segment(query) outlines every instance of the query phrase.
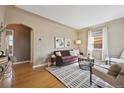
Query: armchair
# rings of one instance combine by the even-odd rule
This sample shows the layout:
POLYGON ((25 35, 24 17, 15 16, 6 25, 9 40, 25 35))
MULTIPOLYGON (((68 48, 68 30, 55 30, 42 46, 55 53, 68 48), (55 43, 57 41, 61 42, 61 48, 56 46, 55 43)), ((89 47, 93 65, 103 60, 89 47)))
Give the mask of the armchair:
POLYGON ((112 65, 108 68, 102 68, 98 66, 93 67, 92 71, 93 73, 94 74, 102 79, 114 87, 121 88, 123 88, 124 86, 124 64, 120 63, 122 64, 114 64, 112 65))

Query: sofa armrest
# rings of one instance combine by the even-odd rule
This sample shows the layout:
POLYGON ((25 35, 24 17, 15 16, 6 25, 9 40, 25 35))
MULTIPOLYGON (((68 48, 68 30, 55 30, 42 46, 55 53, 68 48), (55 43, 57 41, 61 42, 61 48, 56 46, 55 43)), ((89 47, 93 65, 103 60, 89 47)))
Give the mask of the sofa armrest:
POLYGON ((94 74, 102 79, 108 83, 113 86, 115 85, 115 82, 114 82, 116 78, 117 77, 114 77, 101 70, 98 69, 98 68, 94 68, 92 69, 93 73, 94 74))
POLYGON ((116 79, 116 84, 119 86, 124 87, 124 65, 123 63, 121 70, 116 79))
POLYGON ((56 64, 57 66, 61 66, 61 65, 63 61, 61 56, 56 56, 56 64))
POLYGON ((83 52, 79 52, 81 53, 79 54, 83 56, 84 55, 83 52))

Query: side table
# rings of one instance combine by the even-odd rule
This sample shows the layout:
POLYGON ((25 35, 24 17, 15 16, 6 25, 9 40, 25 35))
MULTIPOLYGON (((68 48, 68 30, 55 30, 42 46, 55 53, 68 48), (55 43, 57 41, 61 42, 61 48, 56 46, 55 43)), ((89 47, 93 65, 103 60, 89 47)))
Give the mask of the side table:
POLYGON ((51 55, 50 59, 48 63, 48 66, 51 66, 56 65, 56 59, 55 55, 51 55))

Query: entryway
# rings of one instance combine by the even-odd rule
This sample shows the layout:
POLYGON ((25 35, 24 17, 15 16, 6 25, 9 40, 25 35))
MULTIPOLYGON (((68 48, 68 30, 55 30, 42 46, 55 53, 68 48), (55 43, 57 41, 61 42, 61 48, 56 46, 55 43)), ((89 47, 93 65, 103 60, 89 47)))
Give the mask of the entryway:
POLYGON ((9 44, 10 43, 8 47, 9 47, 9 50, 11 50, 11 55, 16 57, 17 64, 18 63, 30 62, 31 60, 31 33, 32 29, 29 27, 23 24, 9 24, 8 26, 7 24, 7 29, 10 29, 7 31, 10 31, 8 32, 12 34, 9 34, 9 37, 14 38, 11 40, 9 40, 9 44))

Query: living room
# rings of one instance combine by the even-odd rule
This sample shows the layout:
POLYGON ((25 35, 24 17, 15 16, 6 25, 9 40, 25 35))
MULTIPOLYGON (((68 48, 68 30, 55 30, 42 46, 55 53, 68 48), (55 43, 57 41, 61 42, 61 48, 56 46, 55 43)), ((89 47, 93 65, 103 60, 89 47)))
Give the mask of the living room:
MULTIPOLYGON (((94 73, 100 78, 96 78, 102 82, 96 81, 98 84, 94 83, 90 85, 89 81, 86 83, 82 80, 90 76, 89 74, 85 73, 81 75, 82 69, 77 68, 80 63, 78 64, 80 57, 81 62, 86 61, 93 61, 93 65, 98 66, 98 65, 102 68, 110 69, 107 66, 111 67, 113 64, 117 69, 121 65, 114 65, 117 63, 124 63, 123 57, 124 43, 122 43, 123 37, 124 31, 123 33, 124 27, 124 15, 123 11, 118 11, 123 9, 124 6, 91 6, 80 6, 51 6, 47 5, 45 6, 39 5, 32 6, 34 5, 27 5, 23 6, 19 5, 7 5, 5 6, 0 6, 0 12, 1 28, 4 27, 8 29, 15 30, 12 26, 19 25, 24 26, 31 29, 30 38, 30 59, 26 59, 22 61, 17 61, 16 56, 12 51, 14 51, 14 49, 10 51, 12 57, 10 59, 14 60, 13 67, 15 74, 15 78, 14 85, 10 86, 13 87, 64 87, 79 88, 84 87, 82 88, 91 87, 123 87, 124 82, 121 82, 121 85, 113 83, 114 82, 109 82, 111 78, 101 78, 107 75, 107 73, 101 72, 103 76, 96 74, 98 73, 96 69, 94 70, 93 75, 94 73), (66 81, 62 78, 58 78, 57 73, 58 73, 68 80, 66 81), (28 78, 25 78, 25 74, 28 77, 27 73, 31 73, 32 76, 28 78), (64 55, 68 56, 73 55, 73 57, 67 57, 63 59, 61 58, 64 55), (75 75, 79 76, 79 81, 77 81, 76 76, 72 76, 75 75), (62 62, 67 61, 65 62, 70 64, 63 64, 62 62), (42 75, 43 80, 39 80, 42 75), (67 79, 67 78, 64 76, 72 77, 67 79), (72 66, 76 64, 76 68, 72 66), (56 73, 52 70, 56 69, 56 73), (48 82, 50 78, 50 80, 54 82, 48 82), (69 68, 75 68, 73 69, 69 70, 69 68), (45 80, 46 84, 42 81, 45 80), (77 82, 81 82, 81 83, 76 84, 77 82), (82 10, 85 13, 81 13, 82 10), (75 73, 72 74, 73 71, 75 71, 75 73), (36 83, 32 83, 33 80, 36 83), (76 81, 73 84, 72 81, 76 81), (61 62, 60 64, 60 59, 62 59, 61 62), (57 69, 59 67, 62 69, 57 69), (64 75, 60 74, 65 73, 64 75), (121 57, 122 59, 120 59, 120 55, 121 57), (82 77, 80 80, 80 76, 82 77), (106 80, 104 84, 104 80, 106 80), (39 84, 38 86, 38 82, 40 82, 39 84), (76 13, 72 12, 75 11, 76 13), (76 71, 74 70, 79 69, 76 71), (48 84, 53 83, 50 85, 48 84), (57 85, 55 84, 60 83, 57 85), (55 62, 55 64, 52 63, 55 62)), ((6 51, 6 46, 1 47, 5 55, 6 51)), ((18 47, 23 50, 23 46, 18 47)), ((118 73, 123 71, 120 69, 118 73)), ((9 86, 5 84, 6 87, 11 87, 9 86)), ((121 79, 121 80, 124 78, 122 75, 121 79)), ((21 53, 20 56, 22 59, 21 53)), ((92 78, 94 79, 94 75, 92 78)))

